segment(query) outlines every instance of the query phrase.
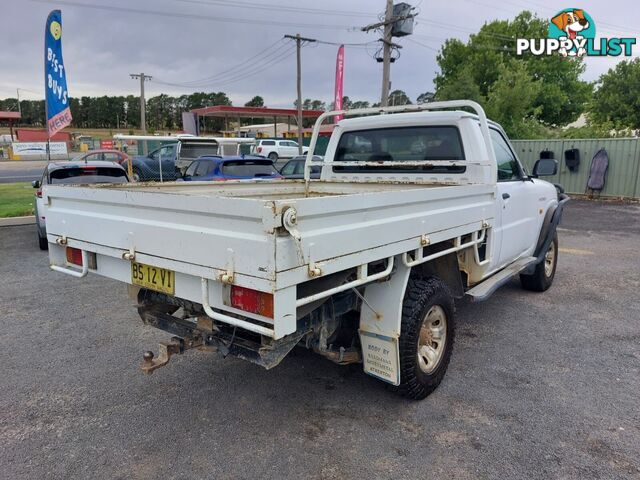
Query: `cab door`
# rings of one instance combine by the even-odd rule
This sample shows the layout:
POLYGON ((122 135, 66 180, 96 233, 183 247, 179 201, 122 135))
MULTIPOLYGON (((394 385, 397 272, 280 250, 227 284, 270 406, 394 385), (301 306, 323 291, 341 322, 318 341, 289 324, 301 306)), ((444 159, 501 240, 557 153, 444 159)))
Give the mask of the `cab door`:
POLYGON ((499 238, 499 249, 494 250, 498 258, 495 266, 500 268, 526 254, 530 254, 537 241, 537 202, 535 185, 527 179, 523 169, 508 142, 505 135, 495 128, 491 128, 490 133, 496 158, 498 171, 497 180, 497 195, 498 215, 500 227, 496 233, 499 238))

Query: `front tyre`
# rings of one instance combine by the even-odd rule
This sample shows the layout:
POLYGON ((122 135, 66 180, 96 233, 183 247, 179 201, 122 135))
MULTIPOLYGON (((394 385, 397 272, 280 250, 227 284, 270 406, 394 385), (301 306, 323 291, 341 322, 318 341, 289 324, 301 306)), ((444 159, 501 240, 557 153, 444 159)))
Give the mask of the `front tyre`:
POLYGON ((542 261, 537 264, 533 274, 529 275, 520 274, 520 280, 522 288, 533 291, 542 292, 547 290, 552 285, 556 271, 558 255, 558 237, 556 232, 554 237, 542 261))
POLYGON ((401 329, 399 341, 400 369, 400 385, 394 388, 400 395, 417 400, 423 399, 433 392, 443 379, 449 363, 453 347, 455 333, 454 300, 446 285, 439 278, 432 277, 428 278, 411 278, 408 283, 403 303, 401 329))

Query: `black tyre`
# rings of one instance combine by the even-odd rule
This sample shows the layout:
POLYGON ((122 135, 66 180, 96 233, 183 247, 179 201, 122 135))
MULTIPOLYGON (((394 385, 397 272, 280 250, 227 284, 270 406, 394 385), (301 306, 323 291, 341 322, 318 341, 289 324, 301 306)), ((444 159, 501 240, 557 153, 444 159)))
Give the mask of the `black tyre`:
POLYGON ((423 399, 433 392, 443 379, 451 357, 455 337, 454 300, 446 285, 439 278, 432 277, 428 278, 410 278, 403 302, 401 329, 399 343, 400 365, 400 385, 394 388, 396 392, 405 397, 417 400, 423 399))
POLYGON ((268 158, 272 160, 272 161, 276 161, 278 158, 278 154, 275 152, 271 152, 270 154, 269 152, 268 158))
POLYGON ((42 237, 38 231, 37 233, 39 246, 40 250, 48 250, 48 241, 46 237, 42 237))
POLYGON ((135 182, 139 182, 143 179, 139 170, 134 168, 132 172, 132 180, 135 182))
POLYGON ((556 233, 544 258, 536 267, 534 273, 530 275, 520 274, 520 280, 522 288, 533 291, 542 292, 547 290, 552 284, 555 276, 558 256, 558 238, 556 233))

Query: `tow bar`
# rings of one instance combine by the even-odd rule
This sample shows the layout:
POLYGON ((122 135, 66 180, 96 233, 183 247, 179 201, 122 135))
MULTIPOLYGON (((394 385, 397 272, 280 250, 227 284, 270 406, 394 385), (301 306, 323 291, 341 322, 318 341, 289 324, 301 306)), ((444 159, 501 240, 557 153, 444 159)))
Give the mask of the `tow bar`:
POLYGON ((203 345, 202 337, 200 335, 185 339, 173 336, 170 343, 164 342, 159 343, 159 354, 157 359, 152 351, 146 351, 143 355, 143 362, 140 368, 146 374, 151 374, 157 369, 166 365, 169 361, 172 355, 178 354, 182 354, 187 350, 194 348, 202 347, 203 345))

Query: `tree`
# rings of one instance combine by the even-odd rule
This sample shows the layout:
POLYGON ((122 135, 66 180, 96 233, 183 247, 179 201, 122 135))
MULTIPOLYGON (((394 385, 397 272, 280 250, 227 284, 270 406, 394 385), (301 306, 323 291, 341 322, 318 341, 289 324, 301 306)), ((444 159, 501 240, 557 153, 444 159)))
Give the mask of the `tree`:
POLYGON ((437 100, 468 98, 480 102, 491 112, 495 120, 507 119, 508 127, 507 133, 527 135, 526 129, 547 126, 563 126, 575 121, 585 109, 592 93, 592 85, 579 79, 585 67, 581 58, 566 58, 559 55, 539 56, 529 54, 515 56, 515 38, 546 38, 549 22, 525 11, 516 16, 512 21, 493 21, 484 25, 477 34, 472 34, 467 44, 455 39, 447 40, 436 57, 440 70, 435 79, 436 90, 435 95, 437 100), (510 103, 501 100, 502 95, 516 100, 518 93, 524 98, 518 102, 518 115, 528 115, 524 117, 518 117, 511 111, 510 103), (519 89, 533 87, 535 95, 530 91, 508 91, 507 84, 519 89), (524 106, 524 99, 530 104, 524 106), (544 88, 534 87, 541 84, 544 88))
POLYGON ((422 104, 427 103, 433 101, 435 94, 432 92, 428 91, 419 95, 416 100, 417 104, 422 104))
POLYGON ((264 101, 263 97, 257 95, 252 98, 252 99, 245 103, 245 107, 264 107, 264 101))
POLYGON ((640 85, 640 57, 632 60, 622 61, 599 78, 591 107, 591 113, 590 118, 597 123, 611 122, 615 128, 620 129, 627 128, 640 129, 640 95, 638 94, 640 85))
POLYGON ((394 90, 389 94, 388 101, 388 106, 401 105, 408 105, 412 104, 411 100, 405 92, 401 90, 394 90))
POLYGON ((370 103, 367 101, 354 101, 353 103, 352 101, 351 108, 354 109, 370 108, 370 103))

